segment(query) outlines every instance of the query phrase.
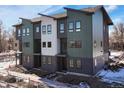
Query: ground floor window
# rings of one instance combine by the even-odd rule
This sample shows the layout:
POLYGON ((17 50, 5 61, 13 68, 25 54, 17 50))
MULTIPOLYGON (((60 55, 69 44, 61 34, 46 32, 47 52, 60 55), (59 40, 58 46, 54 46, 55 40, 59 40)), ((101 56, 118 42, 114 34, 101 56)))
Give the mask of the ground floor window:
POLYGON ((45 64, 46 64, 46 57, 42 57, 42 63, 45 64))
POLYGON ((52 62, 52 58, 50 57, 48 57, 48 64, 51 64, 52 62))
POLYGON ((70 59, 69 61, 69 65, 72 69, 74 67, 74 63, 73 59, 70 59))
POLYGON ((30 56, 27 56, 27 61, 29 64, 30 60, 30 56))
POLYGON ((76 60, 77 68, 81 68, 81 59, 78 59, 76 60))

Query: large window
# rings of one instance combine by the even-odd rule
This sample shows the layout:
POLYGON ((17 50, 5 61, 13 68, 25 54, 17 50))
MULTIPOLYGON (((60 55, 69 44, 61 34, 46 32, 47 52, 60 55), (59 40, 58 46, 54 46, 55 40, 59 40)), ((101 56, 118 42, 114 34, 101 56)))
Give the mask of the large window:
POLYGON ((44 24, 42 27, 42 33, 45 34, 46 34, 46 26, 44 24))
POLYGON ((80 21, 76 21, 76 32, 82 31, 81 30, 81 22, 80 21))
POLYGON ((81 60, 79 58, 77 61, 76 59, 77 68, 81 68, 81 60))
POLYGON ((18 29, 18 36, 21 36, 21 31, 22 30, 18 29))
POLYGON ((24 47, 30 47, 30 43, 28 42, 24 42, 24 47))
POLYGON ((74 67, 74 63, 73 59, 70 59, 69 61, 69 65, 72 69, 74 67))
POLYGON ((23 36, 25 36, 26 32, 24 28, 23 31, 23 36))
POLYGON ((69 44, 70 44, 70 48, 74 48, 75 46, 75 41, 70 41, 69 44))
POLYGON ((26 33, 28 37, 30 30, 29 32, 29 28, 27 28, 27 33, 26 33))
POLYGON ((74 41, 74 39, 72 42, 72 40, 69 42, 70 48, 81 48, 82 46, 81 40, 74 41))
POLYGON ((46 42, 43 42, 42 44, 44 49, 46 46, 46 42))
POLYGON ((60 29, 60 33, 64 33, 64 23, 61 23, 60 26, 59 31, 60 29))
POLYGON ((27 61, 29 64, 30 60, 30 56, 27 56, 27 61))
POLYGON ((52 62, 52 58, 50 57, 48 57, 48 64, 51 64, 52 62))
POLYGON ((51 25, 47 25, 47 33, 50 34, 52 33, 52 26, 51 25))
POLYGON ((39 32, 40 30, 38 26, 36 28, 36 32, 39 32))
POLYGON ((81 48, 82 46, 82 44, 80 40, 76 41, 75 42, 75 48, 81 48))
POLYGON ((47 46, 48 44, 48 48, 51 48, 52 46, 51 42, 48 42, 47 46))
POLYGON ((69 32, 73 32, 74 30, 74 23, 73 22, 69 22, 68 27, 69 32))

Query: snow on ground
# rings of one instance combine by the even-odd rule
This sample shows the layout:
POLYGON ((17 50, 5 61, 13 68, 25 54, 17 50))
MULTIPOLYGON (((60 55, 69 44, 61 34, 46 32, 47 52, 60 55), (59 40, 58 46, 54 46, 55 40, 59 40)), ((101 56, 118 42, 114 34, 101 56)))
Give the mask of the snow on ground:
POLYGON ((110 54, 109 58, 113 59, 113 58, 121 56, 124 52, 122 51, 111 51, 111 56, 110 54))
POLYGON ((115 82, 120 83, 124 83, 124 68, 120 68, 122 69, 119 69, 119 71, 114 71, 114 72, 110 70, 101 70, 99 73, 98 71, 98 75, 97 73, 98 77, 101 77, 102 80, 107 82, 110 83, 115 82))

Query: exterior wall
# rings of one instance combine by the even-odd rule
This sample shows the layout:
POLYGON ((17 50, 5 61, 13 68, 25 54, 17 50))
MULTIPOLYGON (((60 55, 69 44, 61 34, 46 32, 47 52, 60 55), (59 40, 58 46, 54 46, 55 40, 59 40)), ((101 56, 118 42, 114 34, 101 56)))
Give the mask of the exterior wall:
POLYGON ((43 69, 49 72, 53 72, 57 71, 57 62, 56 64, 57 60, 57 58, 58 57, 54 56, 44 55, 46 56, 42 55, 42 57, 46 57, 46 60, 45 65, 42 61, 42 69, 43 69), (48 57, 51 57, 52 59, 51 64, 48 64, 48 57))
POLYGON ((67 67, 69 72, 75 72, 79 73, 88 74, 92 75, 94 73, 93 70, 93 59, 91 58, 87 58, 73 57, 69 57, 67 63, 67 67), (76 65, 76 63, 74 63, 74 67, 72 69, 69 65, 69 58, 73 59, 75 62, 77 58, 80 59, 81 59, 81 68, 77 68, 76 65))
MULTIPOLYGON (((84 12, 79 12, 68 10, 67 13, 67 23, 71 22, 80 21, 81 23, 81 30, 80 32, 76 32, 74 28, 74 32, 69 32, 67 29, 67 43, 68 41, 67 46, 68 61, 67 64, 68 66, 67 67, 68 71, 80 73, 91 74, 93 73, 93 68, 92 64, 93 66, 92 52, 93 54, 92 50, 93 52, 92 47, 92 15, 83 13, 84 12), (70 68, 69 65, 69 60, 70 58, 75 60, 76 58, 80 58, 81 60, 81 68, 78 69, 74 67, 75 68, 70 68), (80 48, 70 48, 69 45, 69 41, 72 40, 82 40, 82 47, 80 48)), ((74 27, 75 29, 75 26, 74 27)))
POLYGON ((57 37, 60 38, 67 38, 67 18, 60 18, 62 19, 58 19, 57 22, 57 37), (65 28, 64 33, 60 33, 60 25, 61 23, 64 24, 64 30, 65 28))
POLYGON ((30 21, 24 20, 22 19, 23 26, 22 27, 22 32, 24 28, 26 30, 28 27, 29 29, 29 35, 27 36, 28 35, 22 36, 22 46, 23 60, 23 65, 29 67, 33 67, 33 26, 30 21), (25 57, 30 56, 30 62, 28 62, 28 63, 24 61, 24 56, 27 56, 25 57), (29 47, 25 47, 24 44, 25 42, 29 42, 30 43, 29 47))
POLYGON ((103 45, 101 48, 101 40, 103 43, 103 16, 102 11, 98 10, 100 11, 95 12, 93 15, 92 21, 93 29, 93 42, 96 41, 96 47, 94 47, 94 42, 93 45, 93 57, 95 57, 103 55, 103 45))
POLYGON ((41 22, 36 22, 38 23, 33 23, 33 29, 34 39, 41 39, 41 22), (39 32, 36 32, 36 27, 39 27, 39 32))
POLYGON ((74 21, 73 22, 80 20, 81 22, 81 30, 80 32, 76 32, 74 28, 74 32, 68 32, 67 30, 67 45, 68 49, 67 47, 68 56, 73 57, 82 57, 91 58, 92 56, 92 16, 90 15, 86 15, 85 13, 81 12, 69 11, 68 9, 67 14, 68 16, 67 23, 70 22, 74 21), (72 40, 82 40, 82 48, 69 48, 69 41, 72 40))
POLYGON ((109 43, 108 36, 108 31, 105 30, 109 30, 108 29, 106 25, 104 29, 104 27, 105 23, 104 25, 103 14, 101 10, 98 11, 93 14, 92 23, 93 27, 93 43, 95 40, 96 42, 96 46, 94 46, 94 42, 93 45, 93 70, 94 74, 100 70, 101 69, 102 69, 105 63, 105 61, 108 61, 108 52, 105 51, 108 51, 108 44, 109 46, 108 41, 109 43), (101 44, 101 40, 102 42, 102 47, 101 44))
POLYGON ((42 34, 42 31, 41 34, 41 41, 44 42, 51 42, 52 43, 52 47, 50 48, 46 47, 46 48, 41 47, 43 48, 41 48, 42 54, 43 55, 55 56, 58 52, 58 48, 57 50, 58 46, 57 42, 58 44, 57 34, 57 21, 52 18, 44 16, 42 16, 41 21, 42 19, 41 28, 43 25, 47 25, 46 26, 51 24, 52 26, 52 33, 51 34, 47 34, 46 32, 46 34, 42 34))

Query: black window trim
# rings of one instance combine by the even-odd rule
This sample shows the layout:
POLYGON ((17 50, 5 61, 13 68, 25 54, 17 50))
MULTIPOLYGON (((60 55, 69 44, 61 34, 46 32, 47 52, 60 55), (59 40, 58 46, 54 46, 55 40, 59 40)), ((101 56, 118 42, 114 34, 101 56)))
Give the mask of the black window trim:
POLYGON ((76 32, 80 32, 81 30, 81 21, 80 20, 76 20, 75 23, 75 30, 76 32), (80 22, 80 28, 77 28, 76 25, 77 22, 80 22), (80 29, 80 31, 76 31, 79 30, 80 29))
POLYGON ((68 22, 68 30, 70 33, 69 29, 70 30, 74 30, 72 31, 71 32, 74 32, 75 25, 74 22, 75 21, 72 21, 68 22), (73 28, 71 29, 69 28, 69 24, 72 23, 73 23, 73 28))
POLYGON ((42 25, 42 34, 46 34, 46 25, 42 25), (45 31, 43 31, 43 27, 45 27, 45 31))
POLYGON ((48 25, 47 26, 47 33, 50 34, 52 33, 52 25, 50 24, 48 25), (49 25, 51 29, 48 31, 48 27, 49 25), (49 33, 49 31, 50 31, 50 32, 49 33))
POLYGON ((64 22, 61 22, 59 25, 59 29, 60 33, 64 33, 65 31, 65 26, 64 22), (62 24, 64 25, 64 29, 62 31, 61 27, 61 23, 62 24))

